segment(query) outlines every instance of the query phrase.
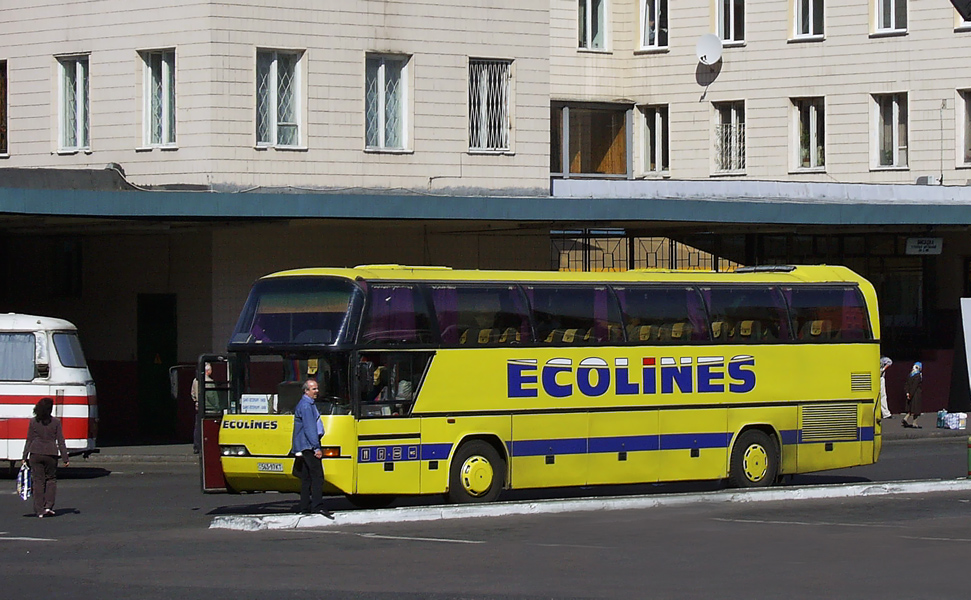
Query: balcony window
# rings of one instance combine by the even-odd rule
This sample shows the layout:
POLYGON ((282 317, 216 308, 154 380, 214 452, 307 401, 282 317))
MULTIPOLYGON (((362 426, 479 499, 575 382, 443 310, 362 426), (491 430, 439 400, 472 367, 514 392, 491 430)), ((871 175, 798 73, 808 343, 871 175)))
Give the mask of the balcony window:
POLYGON ((562 176, 585 176, 626 177, 629 172, 629 133, 627 124, 631 107, 626 106, 610 107, 565 106, 552 108, 551 141, 551 173, 562 176))

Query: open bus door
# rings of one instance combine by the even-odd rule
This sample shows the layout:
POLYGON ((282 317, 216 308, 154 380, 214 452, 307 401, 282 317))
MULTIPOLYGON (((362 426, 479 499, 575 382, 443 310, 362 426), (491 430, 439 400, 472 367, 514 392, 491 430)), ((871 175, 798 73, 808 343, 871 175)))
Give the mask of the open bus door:
POLYGON ((223 415, 228 406, 229 394, 228 361, 226 357, 221 355, 201 355, 196 366, 196 385, 198 390, 205 390, 199 396, 199 409, 197 413, 198 424, 201 434, 200 462, 201 484, 203 492, 229 492, 221 464, 221 455, 218 438, 223 415), (207 364, 211 370, 207 375, 207 364))

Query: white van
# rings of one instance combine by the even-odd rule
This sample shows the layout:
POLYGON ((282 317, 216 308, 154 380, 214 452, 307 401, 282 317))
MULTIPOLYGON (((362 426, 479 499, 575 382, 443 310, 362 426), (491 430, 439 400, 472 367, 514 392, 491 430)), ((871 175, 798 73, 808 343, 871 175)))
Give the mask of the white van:
POLYGON ((95 451, 98 417, 96 390, 82 351, 76 328, 72 323, 61 319, 12 313, 0 315, 0 460, 9 460, 12 468, 22 457, 29 421, 33 416, 33 407, 42 397, 51 397, 54 402, 53 415, 61 420, 69 454, 86 456, 95 451))

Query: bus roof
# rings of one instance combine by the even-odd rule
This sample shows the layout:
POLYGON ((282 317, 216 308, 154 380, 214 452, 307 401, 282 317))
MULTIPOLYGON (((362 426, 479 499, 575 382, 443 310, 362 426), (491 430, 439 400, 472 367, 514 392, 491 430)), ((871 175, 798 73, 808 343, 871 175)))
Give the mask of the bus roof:
POLYGON ((42 330, 71 330, 76 331, 76 327, 68 321, 62 319, 49 317, 12 313, 0 314, 0 331, 14 332, 32 332, 42 330))
POLYGON ((436 266, 412 266, 389 264, 365 265, 350 268, 307 268, 288 270, 267 275, 263 278, 298 276, 326 276, 370 280, 489 281, 595 282, 618 284, 627 282, 712 283, 800 283, 847 282, 860 283, 866 280, 847 267, 832 265, 790 266, 744 268, 737 272, 716 272, 697 270, 642 269, 607 272, 480 270, 465 270, 436 266))

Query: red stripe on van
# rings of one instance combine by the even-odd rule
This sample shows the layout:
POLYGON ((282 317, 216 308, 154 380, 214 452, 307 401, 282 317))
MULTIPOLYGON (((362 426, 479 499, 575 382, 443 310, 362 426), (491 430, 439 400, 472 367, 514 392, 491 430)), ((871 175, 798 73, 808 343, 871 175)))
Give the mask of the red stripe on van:
MULTIPOLYGON (((88 423, 89 419, 85 417, 66 417, 60 419, 65 439, 88 439, 88 423)), ((6 419, 8 439, 26 439, 30 418, 24 418, 22 419, 6 419)))
POLYGON ((89 399, 87 395, 66 395, 59 398, 54 395, 4 395, 0 394, 0 404, 20 404, 34 406, 42 397, 49 397, 54 399, 56 405, 85 405, 89 404, 89 399))

